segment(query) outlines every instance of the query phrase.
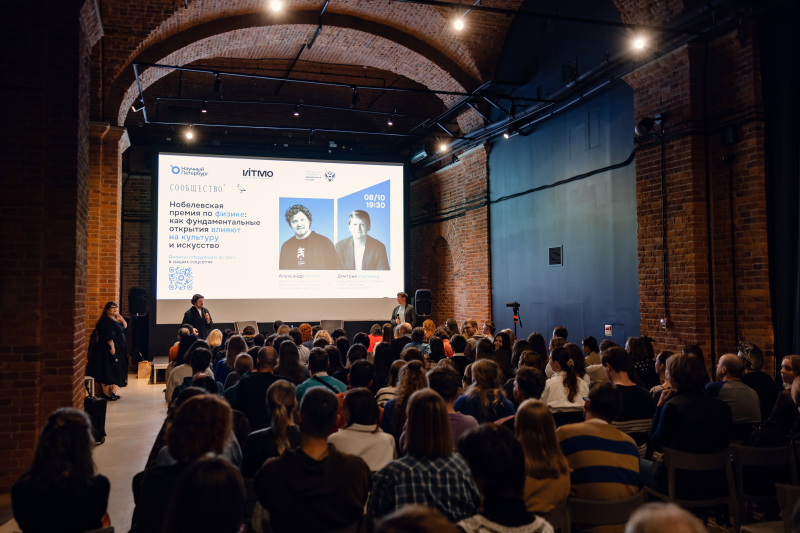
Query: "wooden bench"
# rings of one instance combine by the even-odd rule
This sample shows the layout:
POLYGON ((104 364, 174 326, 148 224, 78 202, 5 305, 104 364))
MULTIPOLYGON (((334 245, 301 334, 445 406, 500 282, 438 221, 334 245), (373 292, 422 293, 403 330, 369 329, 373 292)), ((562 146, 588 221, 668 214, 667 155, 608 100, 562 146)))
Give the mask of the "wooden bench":
MULTIPOLYGON (((158 371, 161 370, 165 371, 165 376, 166 374, 166 370, 169 364, 169 357, 165 356, 154 357, 153 364, 153 378, 152 382, 155 384, 158 383, 157 377, 158 375, 158 371)), ((166 383, 166 376, 165 380, 166 383)))

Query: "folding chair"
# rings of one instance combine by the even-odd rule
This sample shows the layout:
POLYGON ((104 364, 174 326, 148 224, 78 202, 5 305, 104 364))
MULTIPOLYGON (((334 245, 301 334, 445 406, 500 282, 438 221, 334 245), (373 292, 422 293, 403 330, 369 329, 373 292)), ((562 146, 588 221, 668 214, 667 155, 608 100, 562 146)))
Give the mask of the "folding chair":
POLYGON ((543 514, 542 516, 547 522, 551 524, 555 531, 561 531, 561 533, 570 533, 570 525, 569 516, 567 510, 567 498, 553 509, 547 513, 543 514))
POLYGON ((574 523, 583 526, 596 526, 620 524, 626 523, 634 511, 645 502, 645 492, 641 490, 629 498, 618 500, 588 500, 569 497, 567 501, 567 515, 568 519, 567 526, 574 523))
MULTIPOLYGON (((760 467, 759 472, 764 473, 764 467, 776 467, 781 466, 790 467, 791 450, 789 446, 777 448, 763 448, 747 447, 735 444, 731 446, 740 517, 743 523, 748 513, 748 503, 766 503, 777 502, 774 493, 770 494, 746 493, 748 488, 745 483, 744 466, 760 467)), ((775 486, 774 475, 770 485, 775 486)))

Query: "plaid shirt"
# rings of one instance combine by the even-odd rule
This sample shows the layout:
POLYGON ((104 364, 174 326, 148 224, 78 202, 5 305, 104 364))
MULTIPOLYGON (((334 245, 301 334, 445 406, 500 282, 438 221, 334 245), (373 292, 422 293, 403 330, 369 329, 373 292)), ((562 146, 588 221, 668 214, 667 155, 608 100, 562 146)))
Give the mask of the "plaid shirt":
POLYGON ((473 480, 468 466, 462 456, 455 453, 449 456, 432 459, 420 459, 408 456, 395 460, 373 475, 373 485, 368 504, 368 513, 377 518, 382 517, 406 505, 417 504, 433 508, 441 512, 452 522, 471 516, 477 509, 480 503, 479 492, 473 480))

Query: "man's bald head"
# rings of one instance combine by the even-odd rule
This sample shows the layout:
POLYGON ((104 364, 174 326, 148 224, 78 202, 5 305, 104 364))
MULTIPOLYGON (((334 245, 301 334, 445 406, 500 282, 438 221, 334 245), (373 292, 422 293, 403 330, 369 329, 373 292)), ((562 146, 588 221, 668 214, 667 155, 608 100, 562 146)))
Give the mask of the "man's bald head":
POLYGON ((744 366, 743 361, 735 354, 728 353, 721 356, 718 365, 718 375, 725 378, 732 379, 739 379, 743 376, 744 366))
POLYGON ((411 333, 413 328, 412 327, 410 323, 405 322, 401 324, 401 326, 404 336, 405 334, 409 334, 411 333))
POLYGON ((258 351, 257 356, 257 367, 259 371, 264 370, 270 370, 276 366, 278 358, 277 351, 273 347, 265 346, 258 351))
POLYGON ((633 513, 626 526, 625 533, 706 533, 706 529, 698 518, 674 504, 649 503, 642 506, 633 513))

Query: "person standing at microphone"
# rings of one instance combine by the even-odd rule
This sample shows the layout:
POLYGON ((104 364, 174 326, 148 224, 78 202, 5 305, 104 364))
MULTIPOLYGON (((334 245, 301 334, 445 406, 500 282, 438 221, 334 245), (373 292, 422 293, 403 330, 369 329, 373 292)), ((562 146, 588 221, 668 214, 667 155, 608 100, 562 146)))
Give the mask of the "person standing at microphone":
POLYGON ((205 339, 211 330, 211 325, 213 322, 207 309, 203 308, 204 298, 201 294, 195 294, 191 299, 192 306, 183 316, 182 324, 189 324, 197 330, 197 335, 199 339, 205 339))

